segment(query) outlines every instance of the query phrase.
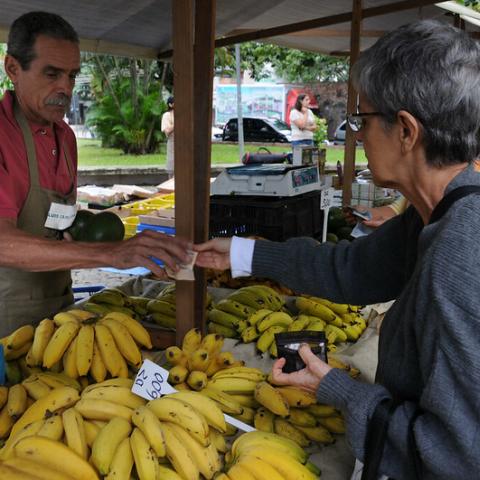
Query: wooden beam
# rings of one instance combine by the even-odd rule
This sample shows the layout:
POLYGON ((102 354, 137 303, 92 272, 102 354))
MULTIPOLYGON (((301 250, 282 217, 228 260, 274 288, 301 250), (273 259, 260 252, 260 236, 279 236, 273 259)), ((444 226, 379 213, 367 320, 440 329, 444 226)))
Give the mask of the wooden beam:
MULTIPOLYGON (((356 101, 357 93, 353 86, 351 78, 351 68, 355 63, 359 55, 360 49, 360 37, 362 17, 362 0, 353 0, 352 11, 352 17, 350 43, 350 76, 348 86, 347 109, 347 114, 354 113, 356 108, 356 101)), ((344 165, 343 190, 342 203, 348 205, 351 201, 352 185, 355 175, 355 165, 356 139, 354 134, 347 126, 346 133, 344 165)))
MULTIPOLYGON (((334 15, 327 17, 321 17, 316 19, 284 25, 256 31, 239 35, 234 35, 225 37, 216 41, 215 46, 217 47, 278 36, 300 31, 348 22, 351 22, 353 17, 351 10, 350 12, 334 15)), ((366 18, 393 13, 401 11, 438 3, 438 0, 406 0, 376 7, 371 7, 362 10, 362 18, 366 18)))
MULTIPOLYGON (((176 0, 172 3, 173 59, 175 110, 174 150, 175 156, 175 190, 177 194, 175 199, 176 235, 194 241, 194 192, 195 188, 194 153, 194 0, 176 0)), ((179 346, 186 332, 195 326, 194 289, 194 282, 176 281, 176 341, 179 346)))
MULTIPOLYGON (((214 55, 216 0, 196 0, 195 13, 194 80, 194 175, 196 179, 194 190, 195 202, 193 206, 194 214, 194 242, 199 243, 208 240, 209 230, 210 182, 211 170, 211 136, 213 89, 214 55)), ((204 333, 206 323, 205 312, 206 286, 207 288, 205 269, 195 268, 195 316, 197 323, 204 333)))
MULTIPOLYGON (((295 37, 336 37, 349 38, 351 34, 351 30, 347 30, 327 29, 324 28, 320 29, 312 29, 299 32, 294 32, 288 35, 290 36, 295 37)), ((359 35, 363 38, 378 38, 382 36, 388 32, 384 30, 362 30, 359 35)))

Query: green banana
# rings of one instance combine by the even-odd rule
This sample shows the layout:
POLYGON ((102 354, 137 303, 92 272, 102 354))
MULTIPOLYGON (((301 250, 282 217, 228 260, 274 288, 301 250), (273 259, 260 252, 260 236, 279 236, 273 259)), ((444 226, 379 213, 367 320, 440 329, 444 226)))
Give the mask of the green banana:
POLYGON ((152 320, 160 326, 165 328, 174 329, 176 328, 176 318, 159 312, 154 312, 149 315, 152 320))
POLYGON ((148 302, 147 306, 147 310, 151 313, 162 313, 169 316, 174 317, 176 314, 176 309, 175 305, 173 305, 167 302, 161 300, 153 299, 148 302))
POLYGON ((207 326, 207 329, 208 333, 213 333, 221 335, 228 338, 236 338, 238 337, 238 333, 233 329, 223 325, 218 324, 214 322, 209 322, 207 326))
POLYGON ((273 311, 269 309, 262 309, 258 310, 254 313, 248 318, 248 322, 251 326, 255 326, 259 321, 263 319, 268 315, 272 313, 273 313, 273 311))
POLYGON ((256 327, 259 333, 262 333, 272 326, 281 326, 287 328, 293 321, 292 317, 286 313, 282 312, 273 312, 257 323, 256 327))
POLYGON ((248 286, 241 288, 245 291, 250 291, 257 295, 262 296, 263 300, 265 301, 264 308, 270 309, 276 311, 281 309, 285 303, 284 299, 279 293, 267 286, 258 284, 259 285, 254 285, 248 286))
POLYGON ((120 307, 125 305, 125 294, 118 290, 106 289, 101 291, 90 296, 89 302, 98 303, 103 303, 116 306, 120 306, 120 307))
POLYGON ((296 317, 292 323, 288 326, 287 331, 296 331, 307 330, 307 327, 310 322, 310 317, 306 315, 301 314, 296 317))
POLYGON ((230 294, 227 298, 230 300, 236 301, 242 304, 246 305, 255 309, 256 310, 264 308, 266 304, 266 302, 263 297, 263 295, 259 295, 255 292, 251 290, 246 290, 242 288, 230 294))
POLYGON ((87 303, 83 304, 83 309, 87 311, 101 316, 105 315, 111 311, 110 306, 111 308, 111 305, 103 304, 99 304, 91 302, 85 302, 87 303))
POLYGON ((233 300, 223 299, 218 302, 215 306, 216 309, 235 315, 243 319, 247 320, 251 314, 255 312, 254 308, 242 304, 233 300))
POLYGON ((343 325, 343 323, 340 317, 328 307, 309 298, 298 296, 300 297, 296 297, 295 304, 299 311, 306 314, 315 316, 322 319, 328 323, 333 324, 339 327, 343 325))
POLYGON ((236 316, 226 312, 214 308, 209 310, 207 316, 208 320, 216 323, 222 325, 226 326, 233 329, 237 327, 240 318, 236 316))
POLYGON ((259 334, 255 326, 251 326, 246 328, 241 332, 241 336, 243 343, 248 343, 253 341, 258 338, 259 334))

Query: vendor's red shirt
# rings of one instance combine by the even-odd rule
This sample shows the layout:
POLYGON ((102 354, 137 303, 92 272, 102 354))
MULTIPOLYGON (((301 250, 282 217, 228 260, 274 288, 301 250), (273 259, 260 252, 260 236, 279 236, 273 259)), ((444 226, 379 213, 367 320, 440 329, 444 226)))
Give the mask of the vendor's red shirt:
MULTIPOLYGON (((17 218, 26 200, 30 185, 28 162, 26 150, 21 130, 15 119, 13 109, 13 92, 7 91, 0 103, 0 218, 17 218)), ((66 194, 72 189, 72 182, 76 187, 77 177, 77 150, 75 134, 64 121, 54 124, 53 128, 34 124, 30 124, 35 144, 39 174, 40 184, 43 188, 66 194), (73 182, 64 155, 63 148, 67 148, 70 156, 74 173, 73 182)))

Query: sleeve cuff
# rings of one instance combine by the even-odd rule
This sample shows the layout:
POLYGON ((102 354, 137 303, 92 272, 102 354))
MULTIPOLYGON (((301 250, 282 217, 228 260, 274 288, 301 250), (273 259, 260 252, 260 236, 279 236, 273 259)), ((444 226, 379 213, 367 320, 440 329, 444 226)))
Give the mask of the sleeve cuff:
POLYGON ((233 278, 245 276, 250 276, 252 272, 252 267, 253 253, 255 244, 255 240, 233 236, 230 249, 230 255, 231 273, 233 278))

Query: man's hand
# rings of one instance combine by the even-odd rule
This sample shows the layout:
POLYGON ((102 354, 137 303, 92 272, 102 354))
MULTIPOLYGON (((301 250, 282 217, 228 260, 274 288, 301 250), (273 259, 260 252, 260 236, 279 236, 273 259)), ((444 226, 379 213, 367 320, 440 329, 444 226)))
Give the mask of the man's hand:
POLYGON ((144 231, 127 240, 110 244, 113 245, 110 252, 112 266, 121 269, 142 266, 149 269, 157 278, 168 278, 162 267, 155 262, 152 257, 163 261, 172 271, 177 272, 179 268, 179 264, 188 263, 189 259, 188 250, 192 250, 192 245, 186 240, 150 230, 144 230, 144 231))
POLYGON ((202 244, 194 245, 192 250, 199 252, 196 261, 196 265, 201 267, 210 268, 216 270, 226 270, 230 268, 230 254, 231 238, 216 238, 202 244))
POLYGON ((309 346, 305 344, 299 348, 299 353, 306 366, 304 369, 288 374, 281 372, 286 360, 280 357, 273 365, 272 370, 272 376, 275 384, 282 385, 289 385, 301 388, 315 394, 321 381, 332 368, 327 364, 318 358, 311 350, 309 346))

